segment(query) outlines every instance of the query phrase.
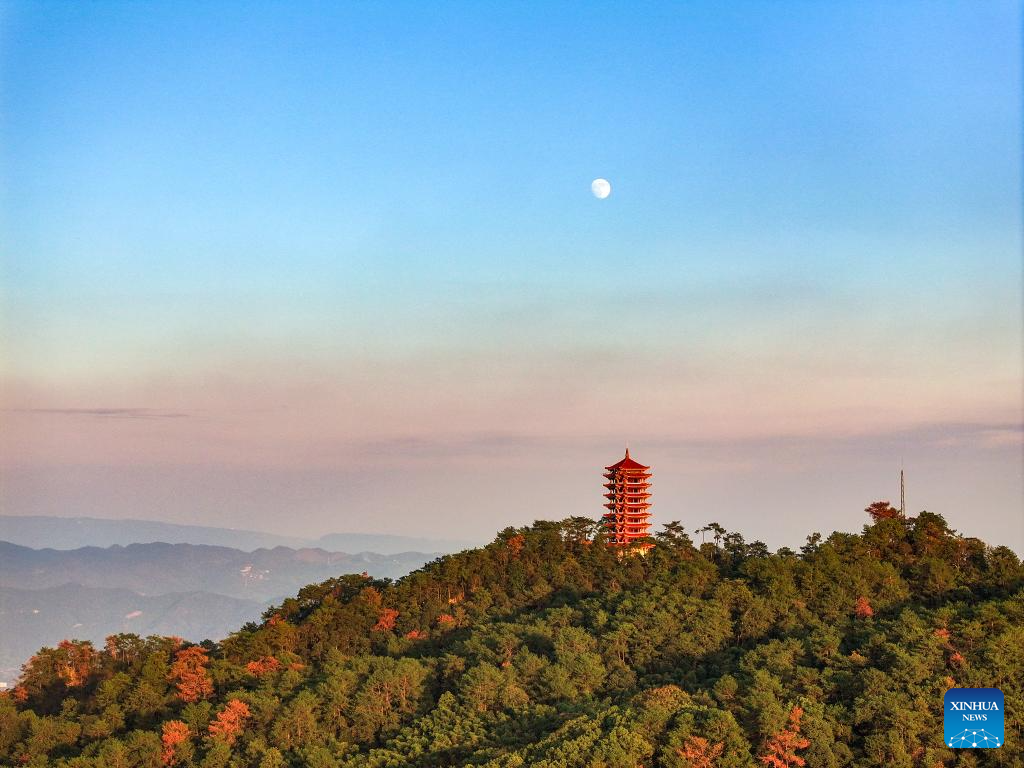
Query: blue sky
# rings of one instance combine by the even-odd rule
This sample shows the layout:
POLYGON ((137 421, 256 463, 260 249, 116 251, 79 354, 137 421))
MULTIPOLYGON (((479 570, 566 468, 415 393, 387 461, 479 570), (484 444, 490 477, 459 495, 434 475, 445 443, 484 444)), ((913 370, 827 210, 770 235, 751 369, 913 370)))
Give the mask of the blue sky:
POLYGON ((413 505, 483 537, 508 523, 599 509, 593 469, 612 462, 625 439, 664 479, 663 506, 696 528, 713 504, 725 523, 780 545, 818 525, 813 516, 762 529, 753 505, 788 511, 795 484, 836 528, 859 528, 861 507, 887 491, 900 457, 928 481, 928 507, 955 519, 981 504, 1024 545, 1021 519, 1020 8, 1018 3, 443 4, 6 3, 0 11, 0 188, 6 415, 4 512, 94 512, 272 527, 286 505, 308 531, 419 526, 413 505), (543 484, 551 506, 507 497, 516 477, 560 466, 543 484), (464 471, 470 498, 453 500, 432 478, 464 471), (749 493, 721 500, 719 474, 741 476, 749 493), (111 420, 109 407, 183 416, 111 420), (613 196, 597 202, 588 187, 597 175, 612 180, 613 196), (698 445, 714 446, 714 470, 696 471, 698 445), (780 445, 805 457, 779 466, 780 445), (349 475, 375 478, 366 493, 349 475))

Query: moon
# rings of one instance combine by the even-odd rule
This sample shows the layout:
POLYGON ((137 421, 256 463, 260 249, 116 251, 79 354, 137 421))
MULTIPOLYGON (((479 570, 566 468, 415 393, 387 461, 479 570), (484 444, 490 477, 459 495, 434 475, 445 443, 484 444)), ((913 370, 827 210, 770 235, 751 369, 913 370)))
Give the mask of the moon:
POLYGON ((597 178, 591 182, 591 190, 594 196, 599 199, 606 199, 611 193, 611 186, 610 182, 602 178, 597 178))

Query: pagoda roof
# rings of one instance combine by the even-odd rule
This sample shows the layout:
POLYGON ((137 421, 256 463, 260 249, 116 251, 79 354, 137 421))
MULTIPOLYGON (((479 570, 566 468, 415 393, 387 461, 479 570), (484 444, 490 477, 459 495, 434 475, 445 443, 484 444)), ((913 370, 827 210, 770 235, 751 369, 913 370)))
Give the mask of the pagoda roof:
POLYGON ((646 470, 650 468, 649 466, 643 465, 631 458, 627 447, 624 458, 615 464, 614 464, 605 468, 608 470, 627 469, 633 469, 646 470))

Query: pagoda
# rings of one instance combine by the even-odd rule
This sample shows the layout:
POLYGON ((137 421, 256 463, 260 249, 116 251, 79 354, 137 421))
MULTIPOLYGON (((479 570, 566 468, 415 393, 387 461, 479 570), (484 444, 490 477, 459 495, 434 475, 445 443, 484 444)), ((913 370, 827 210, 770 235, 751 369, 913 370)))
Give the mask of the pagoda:
POLYGON ((650 477, 650 467, 643 465, 631 458, 627 447, 625 458, 606 468, 605 497, 607 501, 604 505, 608 511, 602 516, 609 546, 639 550, 644 553, 653 546, 649 539, 650 477))

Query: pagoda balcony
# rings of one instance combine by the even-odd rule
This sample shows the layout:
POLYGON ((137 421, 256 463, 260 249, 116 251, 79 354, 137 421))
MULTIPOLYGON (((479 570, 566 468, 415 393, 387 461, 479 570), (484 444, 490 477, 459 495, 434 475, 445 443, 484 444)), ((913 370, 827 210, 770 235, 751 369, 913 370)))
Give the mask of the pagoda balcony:
POLYGON ((606 532, 611 535, 650 535, 646 529, 634 529, 612 528, 605 528, 606 532))

